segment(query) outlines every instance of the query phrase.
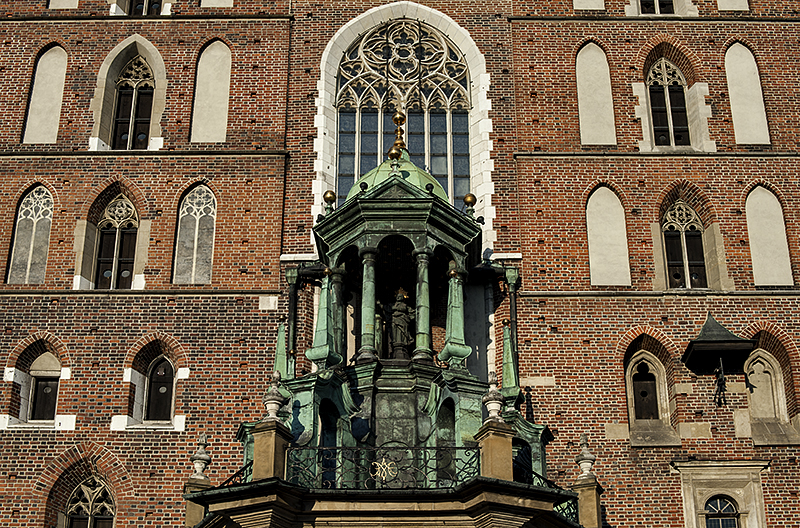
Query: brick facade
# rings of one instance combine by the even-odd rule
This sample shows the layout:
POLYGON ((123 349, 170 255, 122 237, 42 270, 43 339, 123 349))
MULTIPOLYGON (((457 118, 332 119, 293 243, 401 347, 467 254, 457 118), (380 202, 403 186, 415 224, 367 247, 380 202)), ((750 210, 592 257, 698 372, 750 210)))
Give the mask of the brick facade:
MULTIPOLYGON (((75 415, 75 429, 11 425, 0 432, 0 526, 54 527, 75 485, 94 474, 113 490, 117 511, 115 526, 183 527, 182 488, 192 471, 189 461, 199 433, 209 434, 212 463, 205 472, 216 486, 241 467, 242 450, 235 437, 239 424, 264 416, 260 397, 275 363, 279 326, 287 322, 289 296, 284 271, 316 250, 311 243, 317 155, 316 100, 322 53, 339 28, 382 2, 235 1, 233 8, 209 8, 176 0, 169 15, 140 18, 109 16, 108 2, 80 0, 78 9, 50 10, 44 0, 24 0, 0 9, 0 70, 5 81, 0 100, 0 276, 7 278, 18 203, 34 183, 44 184, 54 197, 54 208, 44 284, 0 284, 0 359, 7 369, 29 369, 33 350, 50 350, 71 373, 60 382, 57 415, 75 415), (88 151, 98 73, 112 48, 136 33, 156 47, 167 71, 165 111, 160 121, 163 149, 151 151, 88 151), (75 290, 77 221, 91 221, 103 207, 97 197, 128 196, 142 220, 152 221, 144 264, 145 290, 102 291, 75 290), (125 369, 147 370, 138 352, 155 342, 187 377, 176 382, 174 414, 186 416, 183 430, 136 428, 111 430, 112 416, 132 414, 131 382, 123 380, 125 369), (179 201, 199 181, 211 188, 218 203, 211 284, 174 285, 172 279, 179 201), (232 62, 226 143, 189 142, 197 60, 203 47, 218 38, 231 49, 232 62), (37 56, 54 43, 66 49, 68 61, 57 143, 46 145, 21 143, 37 56), (277 310, 259 308, 259 298, 277 296, 277 310)), ((718 11, 716 0, 694 0, 699 17, 627 17, 624 0, 606 0, 606 11, 576 11, 568 0, 519 2, 424 2, 466 30, 483 56, 490 80, 493 204, 493 250, 522 271, 517 316, 521 384, 546 377, 554 383, 529 383, 527 411, 556 437, 547 447, 548 477, 567 488, 577 477, 578 436, 587 433, 594 454, 607 527, 687 527, 680 476, 670 462, 696 459, 769 461, 760 481, 766 526, 800 526, 798 446, 757 446, 735 426, 735 412, 749 407, 745 375, 732 374, 727 406, 715 406, 713 376, 695 376, 680 360, 689 342, 698 335, 708 312, 739 337, 753 338, 781 364, 789 419, 800 425, 800 352, 797 348, 800 303, 795 286, 755 287, 745 207, 748 192, 760 184, 775 194, 782 205, 794 282, 800 280, 799 182, 800 142, 796 47, 800 34, 800 20, 793 2, 750 0, 750 11, 718 11), (660 55, 673 60, 691 84, 708 83, 708 132, 717 152, 638 152, 642 134, 632 83, 643 83, 651 62, 660 55), (661 274, 652 228, 679 196, 695 208, 705 227, 717 223, 730 290, 655 290, 661 274), (644 340, 666 368, 672 427, 683 433, 680 447, 633 447, 623 433, 629 420, 625 381, 626 360, 644 340), (591 285, 586 220, 586 200, 600 184, 612 188, 625 210, 631 287, 591 285), (617 146, 581 146, 575 70, 576 53, 589 41, 607 53, 613 97, 617 146), (771 142, 757 146, 736 144, 725 72, 725 52, 734 41, 746 45, 758 65, 771 142)), ((305 286, 298 298, 297 375, 312 367, 302 354, 313 340, 314 286, 305 286)), ((20 385, 7 379, 0 386, 0 414, 20 413, 20 385)), ((509 317, 509 293, 495 287, 494 322, 509 317)), ((502 326, 490 327, 496 350, 494 370, 501 371, 502 326)))

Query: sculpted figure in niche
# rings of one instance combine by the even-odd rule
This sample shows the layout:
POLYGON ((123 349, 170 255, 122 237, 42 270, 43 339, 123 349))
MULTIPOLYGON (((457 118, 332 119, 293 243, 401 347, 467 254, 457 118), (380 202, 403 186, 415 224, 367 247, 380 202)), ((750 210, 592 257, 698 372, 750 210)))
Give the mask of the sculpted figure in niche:
POLYGON ((391 318, 391 343, 392 359, 410 359, 410 353, 415 343, 415 335, 413 322, 415 318, 415 310, 408 305, 407 301, 408 297, 405 291, 401 288, 396 294, 395 301, 392 305, 390 310, 391 318))

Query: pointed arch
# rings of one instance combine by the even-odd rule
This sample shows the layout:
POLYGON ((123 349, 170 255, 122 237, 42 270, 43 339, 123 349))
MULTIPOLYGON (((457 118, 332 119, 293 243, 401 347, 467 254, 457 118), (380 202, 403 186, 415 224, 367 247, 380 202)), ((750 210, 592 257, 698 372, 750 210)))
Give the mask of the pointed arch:
POLYGON ((313 188, 315 198, 311 213, 313 218, 322 213, 322 193, 336 188, 337 114, 335 107, 337 78, 341 58, 350 46, 359 36, 372 29, 391 20, 401 19, 418 20, 431 26, 450 38, 463 54, 472 82, 469 90, 472 106, 468 112, 469 142, 470 188, 477 197, 476 214, 485 217, 483 240, 484 249, 491 248, 496 237, 492 226, 495 215, 492 198, 494 188, 491 176, 493 165, 490 155, 492 151, 490 137, 492 123, 489 113, 491 106, 488 96, 490 81, 483 55, 468 32, 447 15, 426 6, 408 1, 400 1, 375 7, 361 14, 340 28, 329 42, 322 55, 320 68, 319 95, 316 101, 317 107, 315 149, 317 153, 315 164, 316 179, 313 188))
MULTIPOLYGON (((159 150, 163 145, 160 122, 165 109, 167 80, 165 65, 160 53, 150 42, 140 35, 134 34, 120 43, 107 55, 99 70, 97 84, 90 107, 93 113, 94 120, 89 143, 89 150, 107 150, 113 147, 112 137, 119 105, 117 83, 122 72, 133 61, 140 57, 153 77, 146 86, 151 85, 152 93, 150 102, 149 125, 147 129, 148 139, 146 148, 150 150, 159 150)), ((143 71, 141 67, 137 71, 143 71)))
POLYGON ((214 39, 202 48, 199 55, 196 68, 194 99, 190 142, 222 142, 226 141, 232 57, 230 49, 226 43, 219 39, 214 39))
POLYGON ((754 284, 758 286, 792 286, 794 283, 783 209, 778 197, 769 190, 763 186, 755 186, 748 195, 745 204, 747 225, 754 284))
POLYGON ((581 140, 581 144, 592 145, 616 145, 615 119, 609 66, 605 51, 595 42, 589 41, 581 47, 576 56, 576 71, 578 106, 581 140))
POLYGON ((616 194, 609 187, 601 185, 596 188, 588 198, 586 208, 586 219, 591 285, 631 286, 630 267, 625 212, 621 202, 616 194))
POLYGON ((19 201, 15 218, 13 239, 8 268, 7 283, 12 284, 40 284, 44 282, 48 256, 50 232, 54 213, 54 199, 52 194, 46 186, 41 184, 34 184, 19 201))
POLYGON ((738 144, 770 144, 770 136, 759 71, 754 55, 749 48, 739 42, 735 42, 726 49, 725 58, 725 69, 735 137, 738 144))
POLYGON ((68 58, 66 50, 58 44, 51 44, 42 51, 37 58, 35 71, 31 84, 23 138, 23 143, 30 144, 34 143, 45 144, 55 143, 57 140, 68 58))
POLYGON ((181 200, 178 212, 173 270, 173 283, 178 284, 210 284, 212 276, 212 266, 215 237, 215 225, 217 213, 217 200, 212 190, 203 183, 194 186, 186 192, 181 200))
POLYGON ((790 335, 781 328, 768 321, 758 321, 748 326, 741 335, 746 338, 757 340, 757 349, 763 349, 773 356, 780 365, 788 416, 792 418, 797 416, 800 411, 800 403, 797 396, 800 392, 800 352, 790 335))

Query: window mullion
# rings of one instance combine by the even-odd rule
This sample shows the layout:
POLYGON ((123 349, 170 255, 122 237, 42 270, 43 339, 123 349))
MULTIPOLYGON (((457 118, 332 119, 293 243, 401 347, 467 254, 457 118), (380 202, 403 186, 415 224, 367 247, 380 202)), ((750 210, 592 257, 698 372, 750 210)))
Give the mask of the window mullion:
POLYGON ((666 109, 670 140, 670 145, 675 146, 674 128, 672 112, 670 96, 669 90, 669 86, 664 86, 666 109))
POLYGON ((692 288, 688 256, 688 253, 686 237, 685 235, 686 231, 682 229, 681 234, 681 246, 683 258, 684 270, 684 279, 686 288, 692 288))
POLYGON ((110 289, 116 289, 117 285, 117 273, 119 265, 118 261, 119 257, 121 240, 121 230, 119 225, 116 228, 115 236, 114 255, 112 263, 112 272, 110 285, 110 289))
POLYGON ((354 165, 353 186, 360 178, 361 143, 361 105, 359 105, 356 110, 355 117, 355 142, 354 165))
MULTIPOLYGON (((31 267, 31 264, 36 241, 37 225, 39 221, 38 219, 34 219, 32 228, 31 235, 30 245, 28 251, 27 264, 25 278, 25 284, 28 284, 31 267)), ((14 242, 16 247, 16 239, 14 242)), ((12 263, 13 261, 13 253, 12 255, 12 263)))
POLYGON ((423 112, 423 117, 424 121, 423 125, 425 146, 425 169, 429 171, 431 170, 431 144, 430 137, 431 131, 430 129, 429 108, 426 107, 423 112))
POLYGON ((135 118, 138 105, 138 99, 139 85, 137 84, 134 89, 131 104, 131 112, 130 116, 128 129, 127 150, 131 150, 132 149, 135 125, 135 118))
POLYGON ((453 138, 452 115, 449 109, 446 115, 447 131, 447 159, 448 181, 448 195, 452 204, 455 204, 455 187, 454 180, 453 157, 453 138))

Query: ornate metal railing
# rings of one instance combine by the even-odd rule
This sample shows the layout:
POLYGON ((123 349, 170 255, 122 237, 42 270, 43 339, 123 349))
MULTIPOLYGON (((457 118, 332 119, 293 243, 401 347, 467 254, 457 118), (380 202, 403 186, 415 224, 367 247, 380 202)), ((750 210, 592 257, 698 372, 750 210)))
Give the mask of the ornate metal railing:
POLYGON ((286 480, 305 487, 317 489, 360 489, 364 490, 387 489, 439 489, 455 487, 480 475, 479 448, 435 447, 409 447, 402 443, 393 442, 377 447, 294 447, 287 450, 286 480))
POLYGON ((230 477, 218 487, 225 487, 243 483, 250 482, 251 480, 253 466, 253 462, 251 461, 246 464, 230 477))
MULTIPOLYGON (((578 524, 578 507, 577 498, 572 498, 554 506, 554 511, 562 517, 575 523, 578 524)), ((530 484, 551 489, 563 490, 565 489, 557 485, 554 481, 550 480, 534 471, 530 472, 531 479, 530 484)))

